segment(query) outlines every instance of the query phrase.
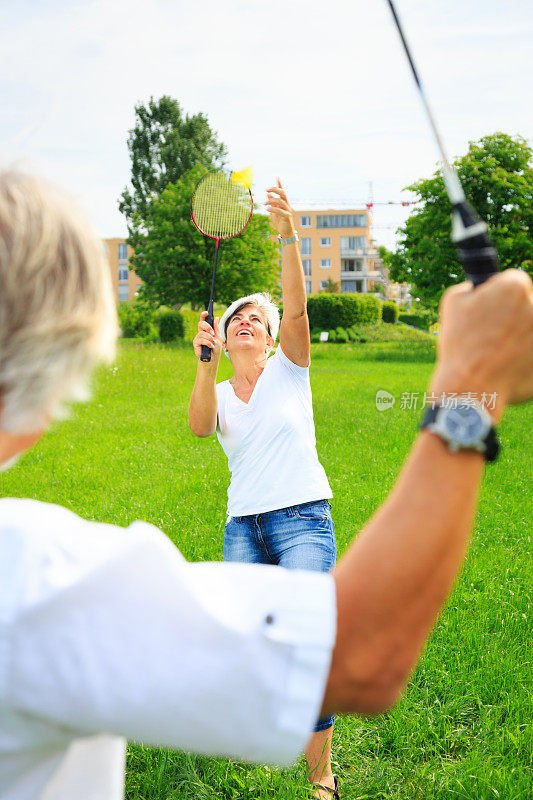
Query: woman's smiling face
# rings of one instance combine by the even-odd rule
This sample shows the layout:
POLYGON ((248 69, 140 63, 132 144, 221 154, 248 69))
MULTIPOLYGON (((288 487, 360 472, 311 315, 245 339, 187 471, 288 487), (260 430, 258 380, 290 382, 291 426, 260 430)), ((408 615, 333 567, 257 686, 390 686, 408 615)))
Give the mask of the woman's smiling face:
POLYGON ((263 314, 258 307, 252 304, 247 304, 238 310, 229 321, 226 328, 226 342, 229 355, 236 351, 249 351, 255 355, 266 352, 274 343, 268 332, 263 314))

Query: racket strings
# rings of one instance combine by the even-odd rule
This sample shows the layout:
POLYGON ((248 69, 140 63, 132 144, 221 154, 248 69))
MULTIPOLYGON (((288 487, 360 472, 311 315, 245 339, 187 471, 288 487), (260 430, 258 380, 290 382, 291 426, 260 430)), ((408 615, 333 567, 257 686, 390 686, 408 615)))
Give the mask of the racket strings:
POLYGON ((252 202, 249 190, 235 183, 231 183, 223 173, 210 173, 198 185, 192 200, 192 212, 197 226, 206 234, 212 237, 221 239, 232 238, 242 231, 246 226, 249 220, 252 208, 252 202))

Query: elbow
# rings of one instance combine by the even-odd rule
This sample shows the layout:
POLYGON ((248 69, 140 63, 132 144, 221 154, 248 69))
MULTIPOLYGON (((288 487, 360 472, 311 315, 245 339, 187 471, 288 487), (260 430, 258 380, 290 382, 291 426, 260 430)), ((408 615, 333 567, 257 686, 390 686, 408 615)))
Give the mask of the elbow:
POLYGON ((409 675, 404 670, 390 662, 380 658, 367 658, 364 664, 362 657, 357 657, 337 666, 334 658, 330 675, 331 689, 331 698, 328 703, 334 710, 343 713, 374 716, 384 713, 392 709, 401 698, 409 675))
POLYGON ((216 426, 208 428, 199 424, 195 421, 189 418, 189 427, 193 434, 199 438, 204 438, 209 436, 216 432, 216 426))
POLYGON ((307 316, 307 305, 305 297, 303 302, 299 304, 291 305, 289 309, 284 309, 284 315, 286 314, 291 319, 300 319, 307 316))

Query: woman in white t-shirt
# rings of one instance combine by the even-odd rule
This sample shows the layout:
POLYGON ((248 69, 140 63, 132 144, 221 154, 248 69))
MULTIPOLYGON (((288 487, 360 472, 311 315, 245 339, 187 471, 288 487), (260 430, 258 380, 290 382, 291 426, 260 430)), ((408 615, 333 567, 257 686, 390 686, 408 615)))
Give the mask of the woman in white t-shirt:
MULTIPOLYGON (((336 563, 336 543, 329 501, 332 495, 325 472, 317 457, 309 376, 310 344, 304 275, 292 210, 278 178, 278 185, 267 190, 267 204, 272 225, 278 230, 280 243, 283 247, 282 280, 284 311, 280 327, 278 309, 266 294, 253 294, 235 301, 213 328, 206 322, 207 311, 202 313, 194 346, 198 361, 197 376, 190 403, 189 424, 195 435, 206 436, 215 432, 227 456, 231 473, 224 541, 224 559, 328 572, 336 563), (233 379, 216 384, 217 370, 222 348, 229 357, 234 369, 233 379), (204 344, 212 349, 211 362, 200 361, 201 348, 204 344), (279 330, 281 343, 269 359, 279 330)), ((338 798, 338 782, 331 769, 331 742, 334 716, 319 719, 306 751, 309 774, 316 798, 338 798)))

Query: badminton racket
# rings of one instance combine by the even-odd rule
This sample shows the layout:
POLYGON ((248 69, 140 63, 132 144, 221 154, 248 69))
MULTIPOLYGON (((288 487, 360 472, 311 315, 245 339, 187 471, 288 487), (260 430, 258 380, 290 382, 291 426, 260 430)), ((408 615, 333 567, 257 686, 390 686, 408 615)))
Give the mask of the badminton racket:
MULTIPOLYGON (((194 190, 191 201, 191 214, 193 222, 200 232, 215 241, 215 249, 210 298, 206 320, 212 328, 214 324, 213 306, 217 261, 220 242, 237 236, 246 228, 252 216, 253 202, 250 189, 251 181, 251 168, 238 172, 226 173, 215 171, 210 172, 201 179, 194 190)), ((206 345, 201 346, 201 361, 208 363, 211 359, 211 349, 206 345)))
POLYGON ((443 142, 425 94, 398 16, 392 0, 387 0, 426 113, 440 152, 442 164, 442 172, 447 193, 452 206, 452 239, 467 276, 474 286, 482 283, 499 271, 499 263, 497 253, 489 237, 487 224, 478 216, 475 210, 467 201, 457 173, 451 166, 445 152, 443 142))

